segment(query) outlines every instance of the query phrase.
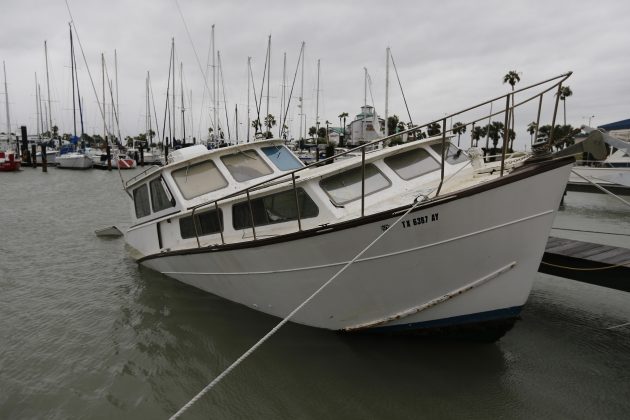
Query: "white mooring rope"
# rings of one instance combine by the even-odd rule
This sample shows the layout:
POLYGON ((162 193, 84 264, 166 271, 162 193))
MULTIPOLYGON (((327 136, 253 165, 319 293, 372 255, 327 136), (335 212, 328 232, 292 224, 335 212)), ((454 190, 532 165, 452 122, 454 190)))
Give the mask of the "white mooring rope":
POLYGON ((316 296, 368 250, 390 231, 392 227, 396 225, 423 201, 417 201, 392 224, 385 229, 380 235, 369 244, 312 294, 281 321, 256 343, 227 368, 170 418, 172 420, 176 419, 180 416, 198 400, 209 391, 234 369, 257 349, 261 345, 274 334, 296 314, 300 310, 316 297, 316 296))

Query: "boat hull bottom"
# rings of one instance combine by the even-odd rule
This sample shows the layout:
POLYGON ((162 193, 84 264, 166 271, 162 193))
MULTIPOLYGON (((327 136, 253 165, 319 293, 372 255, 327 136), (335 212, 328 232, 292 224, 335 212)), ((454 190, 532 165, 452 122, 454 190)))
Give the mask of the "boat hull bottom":
POLYGON ((453 339, 486 342, 493 342, 499 339, 509 331, 520 317, 522 306, 506 308, 471 314, 414 323, 378 327, 344 333, 349 334, 374 334, 415 336, 445 339, 453 339))

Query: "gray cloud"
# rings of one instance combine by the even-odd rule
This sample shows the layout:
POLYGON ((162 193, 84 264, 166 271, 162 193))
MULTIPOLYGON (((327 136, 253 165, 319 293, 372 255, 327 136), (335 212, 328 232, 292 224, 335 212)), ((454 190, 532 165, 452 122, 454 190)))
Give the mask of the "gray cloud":
MULTIPOLYGON (((391 46, 414 122, 424 122, 504 92, 510 87, 502 84, 502 76, 511 68, 522 72, 522 86, 571 70, 576 72, 568 82, 575 94, 567 102, 568 122, 579 126, 585 116, 596 115, 595 123, 601 124, 629 117, 630 59, 626 53, 630 30, 620 17, 630 13, 630 4, 624 1, 603 1, 587 7, 572 1, 452 1, 448 2, 430 1, 222 1, 178 0, 203 68, 207 59, 211 25, 216 23, 216 46, 221 52, 230 120, 238 103, 241 122, 245 120, 247 93, 246 57, 252 56, 256 87, 260 89, 267 37, 272 34, 271 112, 278 117, 283 52, 287 52, 287 71, 290 85, 302 39, 306 42, 305 110, 308 126, 314 125, 316 61, 321 58, 320 120, 338 124, 338 113, 356 114, 363 101, 363 66, 370 71, 377 110, 384 112, 385 47, 391 46)), ((183 62, 186 102, 191 89, 195 136, 207 130, 209 109, 202 109, 203 82, 198 64, 174 0, 126 1, 69 0, 97 91, 100 95, 100 54, 104 51, 109 71, 113 77, 113 51, 117 50, 121 117, 123 136, 144 131, 145 75, 150 70, 158 114, 162 120, 171 36, 176 38, 177 63, 183 62)), ((53 118, 65 133, 71 131, 71 93, 67 23, 69 18, 64 2, 43 0, 3 1, 0 25, 0 58, 6 62, 13 128, 23 124, 35 128, 34 72, 45 90, 43 40, 48 40, 52 83, 53 118)), ((79 68, 82 95, 85 100, 86 131, 102 131, 94 94, 81 58, 79 68)), ((408 118, 392 71, 390 113, 408 118)), ((297 110, 295 97, 291 105, 292 130, 297 131, 297 110)), ((0 103, 0 131, 5 131, 4 99, 0 103)))

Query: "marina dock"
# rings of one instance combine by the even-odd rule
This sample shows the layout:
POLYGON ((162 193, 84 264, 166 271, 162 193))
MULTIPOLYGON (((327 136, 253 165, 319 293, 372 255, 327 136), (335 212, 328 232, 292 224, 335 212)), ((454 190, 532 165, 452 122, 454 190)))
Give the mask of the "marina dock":
MULTIPOLYGON (((586 182, 574 182, 568 181, 566 191, 606 194, 602 190, 598 188, 593 185, 586 182)), ((605 188, 611 192, 615 194, 622 195, 626 195, 630 194, 630 187, 625 185, 617 184, 602 184, 601 186, 605 188)))
POLYGON ((539 272, 623 291, 630 292, 630 249, 554 237, 549 237, 545 252, 540 266, 539 272))

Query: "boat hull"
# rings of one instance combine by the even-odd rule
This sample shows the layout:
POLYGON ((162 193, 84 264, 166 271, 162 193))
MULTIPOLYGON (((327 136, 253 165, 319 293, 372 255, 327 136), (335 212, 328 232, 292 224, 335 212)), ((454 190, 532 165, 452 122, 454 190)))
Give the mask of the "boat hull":
POLYGON ((290 319, 295 322, 319 328, 350 331, 414 331, 509 321, 514 319, 527 299, 572 165, 566 162, 528 176, 515 174, 419 206, 398 222, 403 212, 372 215, 358 220, 311 230, 292 235, 244 243, 164 253, 143 258, 140 263, 192 286, 277 317, 285 317, 339 271, 390 225, 394 227, 290 319))
POLYGON ((136 163, 135 160, 126 158, 115 158, 112 162, 112 167, 123 170, 126 169, 132 169, 136 167, 136 163))
POLYGON ((56 161, 57 167, 64 169, 87 169, 92 168, 93 163, 92 159, 88 156, 83 154, 75 153, 71 153, 73 154, 68 154, 57 156, 56 161))
POLYGON ((8 172, 19 171, 21 167, 21 160, 17 158, 15 152, 8 152, 0 151, 0 172, 8 172))
POLYGON ((575 166, 570 176, 569 181, 568 188, 572 190, 587 191, 595 189, 590 182, 595 183, 607 189, 622 193, 630 191, 630 167, 603 167, 575 166))

